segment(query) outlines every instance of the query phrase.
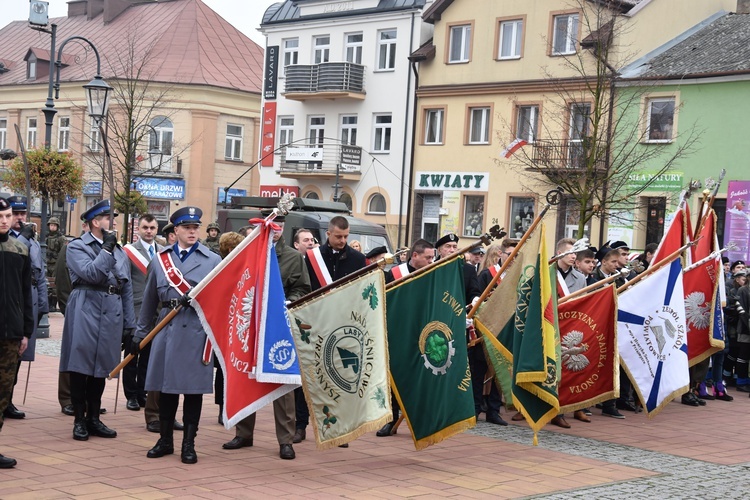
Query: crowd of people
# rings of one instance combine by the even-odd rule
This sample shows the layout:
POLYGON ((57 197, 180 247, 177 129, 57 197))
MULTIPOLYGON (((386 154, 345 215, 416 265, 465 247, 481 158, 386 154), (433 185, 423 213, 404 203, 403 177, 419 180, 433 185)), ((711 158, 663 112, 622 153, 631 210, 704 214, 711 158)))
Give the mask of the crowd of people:
MULTIPOLYGON (((173 213, 160 238, 155 216, 141 215, 133 244, 119 245, 108 200, 96 204, 82 215, 83 234, 66 245, 56 218, 50 218, 46 260, 42 257, 34 226, 26 223, 27 199, 17 196, 0 200, 0 341, 0 407, 4 418, 21 419, 26 415, 13 404, 13 391, 21 361, 34 358, 34 332, 43 314, 58 308, 64 315, 58 397, 62 413, 73 416, 72 438, 81 442, 93 437, 116 438, 117 432, 103 423, 102 396, 107 375, 121 361, 122 353, 134 356, 121 373, 127 410, 144 410, 146 430, 160 434, 156 443, 147 453, 147 458, 158 458, 175 453, 174 430, 182 431, 180 461, 189 464, 198 462, 195 443, 205 394, 214 393, 219 409, 219 423, 223 423, 223 376, 217 364, 205 363, 206 336, 197 314, 184 297, 187 291, 211 272, 251 230, 252 226, 221 234, 217 223, 208 223, 206 240, 199 240, 202 212, 198 207, 183 207, 173 213), (179 305, 177 316, 149 343, 142 342, 153 327, 179 305), (182 424, 176 417, 182 394, 182 424), (55 286, 48 293, 47 276, 55 286)), ((290 246, 282 238, 284 218, 278 215, 273 237, 286 299, 294 301, 366 266, 387 254, 387 247, 372 248, 365 256, 360 241, 349 241, 349 226, 346 217, 332 217, 322 245, 309 229, 297 229, 290 246)), ((744 261, 726 262, 726 348, 691 369, 691 391, 681 398, 685 405, 700 406, 713 399, 732 401, 725 384, 750 394, 750 329, 747 312, 750 308, 750 295, 744 261)), ((566 237, 557 243, 555 260, 559 297, 615 275, 618 287, 647 269, 658 247, 649 243, 644 252, 633 258, 625 241, 608 242, 600 248, 574 249, 575 241, 566 237)), ((485 248, 475 248, 465 255, 464 280, 466 308, 475 305, 512 253, 519 240, 506 238, 485 248)), ((310 414, 302 388, 273 401, 276 434, 281 459, 295 459, 294 444, 305 440, 310 414)), ((470 343, 468 354, 476 415, 495 425, 508 425, 500 414, 504 398, 494 380, 481 343, 470 343)), ((434 243, 421 239, 398 251, 396 260, 384 276, 389 284, 459 250, 459 236, 449 233, 434 243)), ((620 397, 598 405, 603 415, 623 420, 622 411, 638 412, 640 405, 625 372, 620 370, 620 397)), ((237 424, 234 438, 222 445, 231 451, 253 446, 255 413, 237 424)), ((376 432, 379 438, 397 433, 400 412, 396 398, 392 399, 393 419, 376 432)), ((574 412, 575 420, 591 422, 589 409, 574 412)), ((16 460, 0 455, 0 468, 15 467, 16 460)), ((571 426, 561 413, 551 423, 566 428, 571 426)), ((467 341, 472 340, 471 325, 467 326, 467 341)), ((519 412, 512 420, 524 420, 519 412)))

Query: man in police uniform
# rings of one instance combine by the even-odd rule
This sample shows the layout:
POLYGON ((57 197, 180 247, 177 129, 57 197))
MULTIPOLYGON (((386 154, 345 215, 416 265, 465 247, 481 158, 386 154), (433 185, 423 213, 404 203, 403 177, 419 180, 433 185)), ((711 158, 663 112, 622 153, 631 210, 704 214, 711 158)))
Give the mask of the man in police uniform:
POLYGON ((108 438, 115 438, 118 434, 100 421, 101 398, 108 373, 120 362, 122 342, 135 327, 131 278, 128 258, 117 242, 117 234, 109 230, 112 224, 111 211, 108 200, 103 200, 82 214, 81 218, 88 222, 90 231, 69 243, 66 250, 67 264, 71 280, 72 288, 66 309, 59 371, 70 372, 71 398, 75 415, 73 438, 77 440, 88 440, 90 435, 108 438))
MULTIPOLYGON (((286 300, 292 302, 311 292, 309 276, 302 255, 284 243, 282 235, 285 220, 284 216, 278 216, 272 221, 280 226, 279 230, 273 232, 273 241, 275 245, 275 254, 279 264, 279 269, 286 300)), ((274 400, 273 405, 276 435, 280 448, 280 459, 294 459, 296 455, 292 445, 295 432, 295 396, 293 391, 274 400)), ((256 418, 255 412, 239 422, 236 426, 236 437, 223 445, 223 449, 236 449, 253 446, 253 437, 256 418)), ((268 216, 270 213, 263 213, 264 218, 268 216)))
MULTIPOLYGON (((213 365, 203 363, 203 353, 207 337, 196 311, 190 307, 183 307, 175 317, 153 340, 146 381, 146 391, 160 391, 159 409, 160 437, 156 444, 147 454, 147 458, 157 458, 174 453, 173 436, 175 417, 177 412, 180 394, 184 394, 183 407, 184 435, 182 443, 181 456, 182 463, 191 464, 196 463, 195 441, 202 408, 202 395, 213 393, 213 365)), ((157 309, 160 305, 159 321, 178 305, 184 294, 180 289, 196 285, 220 263, 221 258, 199 242, 198 233, 202 211, 196 207, 185 207, 176 211, 170 219, 175 229, 176 243, 163 249, 157 256, 147 278, 136 332, 132 343, 131 352, 138 353, 138 343, 151 331, 156 321, 157 309), (179 270, 185 281, 170 282, 165 270, 170 265, 179 270)))
MULTIPOLYGON (((13 218, 10 204, 5 198, 0 198, 0 267, 1 271, 0 276, 0 413, 4 410, 10 399, 19 357, 23 353, 32 334, 34 323, 31 288, 31 265, 27 247, 9 236, 13 218)), ((13 468, 16 464, 16 460, 0 455, 0 469, 13 468)), ((0 414, 0 430, 4 420, 0 414)))
MULTIPOLYGON (((49 312, 48 299, 48 290, 45 267, 40 245, 35 238, 35 230, 33 224, 27 224, 27 199, 23 196, 13 196, 8 198, 13 213, 13 225, 9 234, 27 247, 32 267, 32 300, 35 323, 33 333, 28 342, 28 346, 22 355, 17 366, 14 386, 17 382, 18 372, 23 361, 34 361, 35 355, 36 332, 39 321, 43 315, 49 312)), ((25 413, 17 409, 12 401, 13 391, 11 391, 10 399, 4 414, 4 418, 21 419, 25 418, 25 413)))
MULTIPOLYGON (((46 240, 46 276, 56 279, 56 262, 59 254, 65 243, 65 235, 59 230, 60 222, 57 217, 51 217, 47 223, 49 231, 46 240)), ((56 286, 51 286, 48 291, 49 303, 50 312, 56 310, 57 299, 56 286)))

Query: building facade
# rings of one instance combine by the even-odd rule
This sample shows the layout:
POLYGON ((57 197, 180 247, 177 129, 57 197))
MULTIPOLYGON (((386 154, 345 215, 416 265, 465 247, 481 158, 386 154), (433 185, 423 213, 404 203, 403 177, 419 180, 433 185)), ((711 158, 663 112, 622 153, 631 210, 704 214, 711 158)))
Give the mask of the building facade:
MULTIPOLYGON (((414 199, 410 238, 435 237, 452 231, 471 240, 495 224, 505 227, 510 236, 519 238, 545 203, 545 193, 556 186, 539 173, 546 171, 561 175, 574 175, 577 158, 592 134, 593 114, 608 111, 593 99, 586 77, 597 74, 597 52, 606 38, 611 72, 619 69, 723 9, 732 9, 734 1, 705 2, 689 0, 681 4, 680 16, 671 15, 669 2, 638 0, 608 3, 570 0, 503 1, 479 0, 437 0, 424 13, 424 20, 434 26, 433 39, 411 55, 419 67, 414 174, 414 199), (507 158, 500 153, 517 140, 528 143, 507 158), (613 26, 618 26, 617 36, 609 36, 613 26)), ((566 236, 578 237, 580 213, 576 206, 565 201, 547 214, 550 241, 566 236)), ((596 217, 585 228, 584 233, 595 243, 607 240, 608 230, 596 217)))
MULTIPOLYGON (((125 184, 145 197, 147 209, 165 225, 171 212, 186 204, 203 207, 206 221, 214 220, 226 186, 233 185, 233 194, 248 194, 258 190, 258 174, 236 179, 256 161, 260 118, 260 97, 263 49, 238 31, 199 0, 147 2, 104 0, 78 0, 69 2, 68 17, 49 19, 57 28, 57 48, 70 36, 84 36, 95 45, 102 59, 102 76, 114 89, 107 125, 101 130, 94 126, 87 114, 83 85, 96 75, 96 61, 86 45, 74 42, 65 45, 61 58, 60 87, 49 147, 70 153, 84 164, 86 182, 83 194, 71 200, 52 200, 52 214, 67 218, 66 230, 78 234, 78 215, 110 193, 103 137, 113 157, 115 192, 123 194, 125 184), (159 160, 148 152, 160 151, 159 160)), ((27 149, 45 146, 45 119, 41 112, 47 95, 51 38, 30 28, 26 21, 14 21, 0 30, 0 58, 6 70, 0 72, 0 130, 5 129, 4 141, 9 148, 20 150, 13 126, 18 125, 27 149)))
POLYGON ((402 240, 409 187, 408 167, 411 162, 412 122, 415 80, 407 57, 429 36, 430 26, 423 25, 420 16, 426 0, 287 0, 270 6, 264 16, 260 31, 266 36, 266 64, 260 176, 260 195, 269 197, 289 190, 298 196, 346 203, 354 215, 385 226, 393 243, 402 240))

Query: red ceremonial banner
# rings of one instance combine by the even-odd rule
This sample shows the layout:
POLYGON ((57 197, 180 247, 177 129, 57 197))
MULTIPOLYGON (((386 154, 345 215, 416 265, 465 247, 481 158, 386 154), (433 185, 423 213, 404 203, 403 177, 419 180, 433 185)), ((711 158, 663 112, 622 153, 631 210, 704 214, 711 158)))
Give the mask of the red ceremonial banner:
POLYGON ((672 222, 663 237, 654 255, 650 264, 652 267, 687 243, 693 240, 693 234, 688 205, 683 201, 677 211, 672 222))
POLYGON ((560 412, 568 412, 588 407, 600 402, 615 398, 619 395, 619 355, 617 350, 616 333, 617 296, 615 286, 611 284, 601 289, 578 298, 558 304, 558 313, 561 347, 561 380, 559 388, 560 412))
POLYGON ((274 399, 274 392, 282 389, 283 385, 256 382, 254 372, 257 360, 257 344, 260 325, 260 312, 263 308, 263 286, 270 250, 271 227, 261 224, 258 232, 250 235, 214 270, 215 274, 193 298, 191 305, 197 310, 203 325, 212 342, 225 377, 224 412, 224 425, 228 428, 274 399))
POLYGON ((713 339, 713 318, 719 274, 723 269, 719 258, 709 260, 684 272, 683 277, 683 282, 685 301, 688 350, 688 360, 689 366, 693 366, 724 347, 724 343, 713 339))

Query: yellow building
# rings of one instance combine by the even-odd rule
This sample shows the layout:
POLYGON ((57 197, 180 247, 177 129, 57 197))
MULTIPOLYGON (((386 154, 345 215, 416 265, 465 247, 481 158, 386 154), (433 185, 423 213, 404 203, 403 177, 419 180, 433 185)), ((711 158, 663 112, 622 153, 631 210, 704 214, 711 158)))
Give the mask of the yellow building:
MULTIPOLYGON (((107 141, 114 160, 116 193, 124 190, 123 166, 128 164, 127 145, 129 137, 140 136, 131 158, 135 168, 129 185, 145 197, 149 210, 164 225, 173 211, 187 204, 199 206, 204 210, 204 226, 215 218, 225 190, 256 161, 259 132, 263 50, 199 0, 175 0, 167 2, 145 2, 114 0, 76 0, 68 2, 68 17, 51 19, 48 28, 56 24, 56 52, 67 37, 83 36, 93 43, 101 56, 103 78, 115 89, 110 106, 107 141), (162 157, 147 154, 157 148, 162 157)), ((66 229, 77 235, 79 214, 109 194, 109 183, 101 165, 106 165, 101 131, 94 127, 87 113, 83 85, 96 75, 96 60, 88 45, 72 41, 65 45, 61 59, 60 94, 56 101, 50 148, 71 153, 85 165, 85 190, 74 205, 56 199, 51 214, 68 218, 66 229)), ((45 119, 41 111, 47 97, 50 53, 50 35, 32 29, 26 21, 15 21, 0 29, 0 124, 5 130, 0 147, 20 150, 13 125, 18 125, 27 148, 43 147, 45 139, 45 119)), ((232 186, 234 194, 257 194, 258 176, 252 172, 232 186)), ((37 199, 32 205, 37 212, 40 204, 37 199)))
MULTIPOLYGON (((569 169, 589 131, 592 113, 598 111, 581 75, 596 75, 594 52, 598 42, 611 34, 606 30, 616 26, 608 60, 614 71, 652 51, 719 12, 735 7, 735 0, 682 0, 676 13, 675 2, 663 0, 637 0, 613 2, 596 2, 585 0, 437 0, 423 13, 423 20, 434 25, 433 40, 412 54, 411 60, 417 63, 419 75, 413 179, 414 195, 409 239, 423 237, 432 240, 450 231, 471 239, 495 224, 505 227, 511 237, 519 237, 545 203, 545 192, 555 187, 528 169, 545 157, 547 168, 559 171, 569 169), (518 138, 529 142, 507 158, 500 153, 518 138)), ((546 216, 550 242, 565 236, 577 236, 579 212, 564 202, 546 216)), ((584 232, 596 245, 601 234, 600 220, 594 217, 584 232)))

